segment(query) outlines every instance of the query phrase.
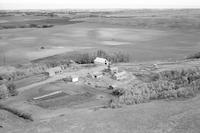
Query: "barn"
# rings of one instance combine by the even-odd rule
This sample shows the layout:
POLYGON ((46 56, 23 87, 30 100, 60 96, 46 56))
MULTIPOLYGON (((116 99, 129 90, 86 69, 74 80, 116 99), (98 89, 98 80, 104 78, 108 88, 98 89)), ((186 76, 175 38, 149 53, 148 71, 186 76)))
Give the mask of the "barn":
POLYGON ((99 65, 109 65, 109 61, 108 60, 104 58, 96 57, 94 61, 94 64, 99 65))
POLYGON ((54 67, 47 70, 46 71, 49 75, 50 77, 54 76, 58 74, 60 74, 64 71, 63 70, 62 68, 58 66, 59 67, 54 67))
POLYGON ((126 71, 122 71, 122 72, 117 73, 113 75, 113 79, 118 80, 122 80, 127 78, 127 72, 126 71))

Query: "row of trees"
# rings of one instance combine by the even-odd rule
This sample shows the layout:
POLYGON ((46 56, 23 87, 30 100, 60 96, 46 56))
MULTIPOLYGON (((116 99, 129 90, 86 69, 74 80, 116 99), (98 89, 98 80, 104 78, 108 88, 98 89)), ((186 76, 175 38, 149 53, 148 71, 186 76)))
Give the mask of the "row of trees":
POLYGON ((110 61, 114 63, 123 62, 129 62, 129 58, 130 59, 128 54, 126 54, 120 51, 118 52, 112 52, 108 53, 102 50, 98 50, 98 51, 91 53, 87 53, 77 54, 71 57, 73 61, 74 60, 76 63, 81 64, 88 64, 93 63, 93 62, 96 57, 100 57, 105 58, 110 61))
POLYGON ((2 84, 0 86, 0 99, 4 99, 10 96, 14 96, 18 95, 18 92, 14 83, 10 82, 2 84))

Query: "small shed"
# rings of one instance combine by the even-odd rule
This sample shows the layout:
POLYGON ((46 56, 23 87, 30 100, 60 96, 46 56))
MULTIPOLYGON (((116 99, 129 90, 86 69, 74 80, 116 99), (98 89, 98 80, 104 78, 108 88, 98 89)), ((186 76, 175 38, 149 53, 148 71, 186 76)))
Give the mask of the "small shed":
POLYGON ((65 78, 62 79, 66 82, 78 82, 79 81, 79 77, 74 75, 72 76, 68 76, 65 78))
POLYGON ((95 61, 94 59, 94 64, 99 65, 109 65, 109 61, 108 60, 104 58, 96 57, 95 61))
POLYGON ((47 70, 45 71, 48 73, 50 77, 54 76, 63 72, 62 68, 58 66, 59 67, 54 67, 47 70))
POLYGON ((79 77, 77 76, 71 76, 71 82, 78 82, 79 81, 79 77))
POLYGON ((122 80, 127 78, 127 72, 126 71, 122 71, 122 72, 117 73, 113 75, 113 79, 118 80, 122 80))

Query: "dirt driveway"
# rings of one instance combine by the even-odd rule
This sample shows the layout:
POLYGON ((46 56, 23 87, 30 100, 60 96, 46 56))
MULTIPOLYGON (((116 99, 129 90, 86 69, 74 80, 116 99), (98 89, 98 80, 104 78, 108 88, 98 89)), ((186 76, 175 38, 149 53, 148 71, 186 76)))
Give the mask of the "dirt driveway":
POLYGON ((61 74, 57 75, 53 77, 51 77, 46 80, 32 84, 18 89, 19 92, 21 92, 35 87, 43 85, 49 83, 59 80, 60 80, 67 77, 72 75, 76 75, 80 77, 81 76, 85 76, 89 73, 100 71, 104 70, 106 67, 107 66, 99 66, 92 68, 87 68, 89 69, 85 68, 77 71, 71 72, 64 72, 61 74))

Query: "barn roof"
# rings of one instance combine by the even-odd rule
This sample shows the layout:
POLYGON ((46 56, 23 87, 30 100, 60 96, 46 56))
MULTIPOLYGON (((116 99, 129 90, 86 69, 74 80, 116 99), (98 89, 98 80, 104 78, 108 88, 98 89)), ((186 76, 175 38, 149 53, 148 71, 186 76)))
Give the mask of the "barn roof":
POLYGON ((108 59, 97 57, 96 58, 94 61, 95 62, 100 62, 105 63, 107 60, 108 59))

